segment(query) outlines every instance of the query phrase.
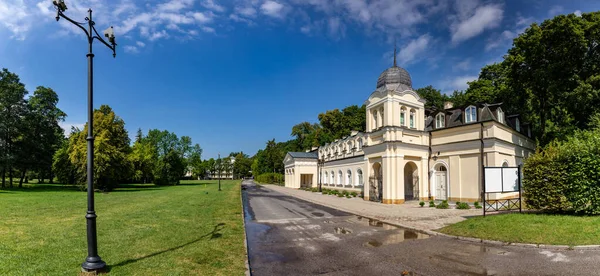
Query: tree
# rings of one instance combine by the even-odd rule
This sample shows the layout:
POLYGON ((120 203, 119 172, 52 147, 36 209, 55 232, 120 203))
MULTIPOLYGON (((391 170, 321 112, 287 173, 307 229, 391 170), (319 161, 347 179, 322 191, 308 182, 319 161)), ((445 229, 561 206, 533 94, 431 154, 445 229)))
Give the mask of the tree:
POLYGON ((19 187, 21 187, 27 171, 32 170, 38 171, 40 175, 49 176, 51 183, 53 178, 51 174, 53 162, 53 155, 62 143, 63 137, 63 131, 59 125, 66 116, 57 106, 58 102, 58 96, 52 89, 40 86, 35 90, 33 95, 28 99, 26 114, 22 123, 21 143, 19 143, 18 152, 19 152, 17 162, 21 175, 19 183, 19 187))
POLYGON ((188 159, 188 166, 192 169, 192 173, 195 177, 200 178, 205 176, 205 173, 202 160, 201 158, 202 156, 202 149, 199 144, 195 144, 191 151, 191 153, 188 159))
MULTIPOLYGON (((114 113, 112 109, 106 105, 102 105, 100 108, 94 111, 94 181, 95 188, 106 190, 110 190, 115 187, 118 182, 124 180, 129 179, 134 167, 129 161, 128 156, 131 150, 129 145, 130 141, 126 130, 124 121, 114 113)), ((81 175, 85 177, 87 174, 87 145, 86 136, 88 125, 86 124, 83 130, 78 136, 73 150, 70 154, 71 162, 76 165, 81 175)), ((85 184, 85 178, 78 181, 85 184)))
POLYGON ((253 161, 248 155, 243 153, 242 151, 234 156, 235 157, 235 161, 233 165, 233 174, 238 177, 246 177, 251 175, 250 171, 252 170, 251 166, 252 168, 253 161))
POLYGON ((5 182, 6 175, 8 171, 10 186, 12 187, 13 170, 16 164, 17 145, 22 137, 23 129, 24 125, 20 122, 26 114, 27 110, 26 102, 24 98, 27 93, 24 84, 21 83, 18 76, 4 68, 0 73, 0 161, 2 184, 2 188, 6 187, 5 182))
POLYGON ((420 97, 426 100, 426 108, 433 108, 441 110, 444 108, 444 103, 450 99, 446 94, 442 94, 440 90, 434 88, 434 87, 430 85, 425 87, 421 88, 415 90, 420 97))

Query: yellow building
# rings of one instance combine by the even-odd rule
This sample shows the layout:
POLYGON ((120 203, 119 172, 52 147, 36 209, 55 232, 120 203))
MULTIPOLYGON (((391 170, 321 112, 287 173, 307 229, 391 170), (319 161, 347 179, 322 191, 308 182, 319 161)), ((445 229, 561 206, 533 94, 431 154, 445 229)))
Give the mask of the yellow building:
MULTIPOLYGON (((378 79, 376 89, 365 102, 367 113, 366 133, 353 132, 347 137, 303 153, 289 152, 285 158, 285 186, 290 188, 315 187, 321 182, 323 188, 363 192, 365 200, 377 201, 387 204, 398 204, 410 200, 446 199, 453 201, 472 202, 482 200, 483 167, 518 166, 535 150, 535 144, 531 137, 530 125, 521 123, 519 115, 507 116, 503 111, 500 104, 475 104, 457 108, 446 102, 443 110, 431 110, 424 107, 425 101, 413 90, 410 75, 405 69, 397 66, 394 59, 394 65, 383 72, 378 79)), ((516 193, 496 194, 492 199, 513 197, 516 193)))

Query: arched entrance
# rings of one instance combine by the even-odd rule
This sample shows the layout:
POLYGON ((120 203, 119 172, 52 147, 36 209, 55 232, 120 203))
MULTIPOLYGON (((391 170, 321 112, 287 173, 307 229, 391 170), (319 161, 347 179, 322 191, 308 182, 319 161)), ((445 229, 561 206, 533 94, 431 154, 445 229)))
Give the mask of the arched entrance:
POLYGON ((439 164, 435 166, 435 177, 434 186, 435 194, 435 198, 439 200, 447 200, 448 198, 448 172, 446 166, 442 164, 439 164))
POLYGON ((418 168, 414 162, 408 162, 404 168, 404 197, 406 201, 411 200, 415 200, 419 198, 419 183, 418 168))
POLYGON ((369 188, 369 200, 371 201, 382 202, 383 196, 383 192, 382 169, 381 164, 377 162, 373 164, 372 169, 372 174, 369 178, 370 187, 369 188))

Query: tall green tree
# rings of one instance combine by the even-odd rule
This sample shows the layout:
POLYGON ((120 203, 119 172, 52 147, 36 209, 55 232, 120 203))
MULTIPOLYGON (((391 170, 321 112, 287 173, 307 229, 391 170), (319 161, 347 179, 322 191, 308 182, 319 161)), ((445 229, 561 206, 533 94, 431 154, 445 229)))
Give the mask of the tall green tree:
POLYGON ((1 187, 6 187, 5 181, 7 172, 11 188, 13 185, 13 171, 16 165, 17 159, 17 144, 21 142, 23 138, 23 134, 25 125, 21 122, 27 112, 27 106, 24 98, 27 94, 24 84, 21 83, 18 75, 11 72, 4 68, 0 72, 0 166, 2 182, 1 187))
POLYGON ((415 90, 420 97, 426 100, 426 107, 428 108, 443 109, 445 102, 449 100, 449 96, 442 94, 440 90, 434 88, 433 86, 429 85, 430 86, 423 87, 415 90))
MULTIPOLYGON (((133 166, 128 157, 131 150, 129 137, 123 120, 115 114, 113 110, 107 105, 103 105, 94 111, 94 184, 96 188, 107 190, 111 190, 117 185, 119 181, 130 179, 133 170, 133 166)), ((78 136, 73 150, 70 154, 71 162, 76 165, 82 176, 86 176, 87 160, 87 145, 86 136, 88 125, 86 124, 83 130, 78 136)), ((79 183, 85 183, 85 179, 80 179, 79 183)))

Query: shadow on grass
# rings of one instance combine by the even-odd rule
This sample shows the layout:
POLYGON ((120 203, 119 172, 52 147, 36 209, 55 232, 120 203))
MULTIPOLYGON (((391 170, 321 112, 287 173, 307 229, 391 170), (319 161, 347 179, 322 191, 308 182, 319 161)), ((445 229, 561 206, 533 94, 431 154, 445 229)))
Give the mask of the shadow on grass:
POLYGON ((215 225, 213 230, 205 235, 201 236, 196 239, 181 245, 160 251, 138 258, 126 260, 114 265, 109 265, 106 272, 110 272, 111 268, 123 266, 130 264, 149 258, 157 256, 164 253, 173 251, 187 246, 197 242, 209 236, 211 240, 219 238, 223 235, 219 233, 223 228, 225 224, 220 222, 219 224, 215 225))
POLYGON ((69 191, 82 191, 79 187, 75 185, 55 184, 23 184, 22 188, 17 187, 0 189, 0 193, 5 192, 46 192, 69 191))

